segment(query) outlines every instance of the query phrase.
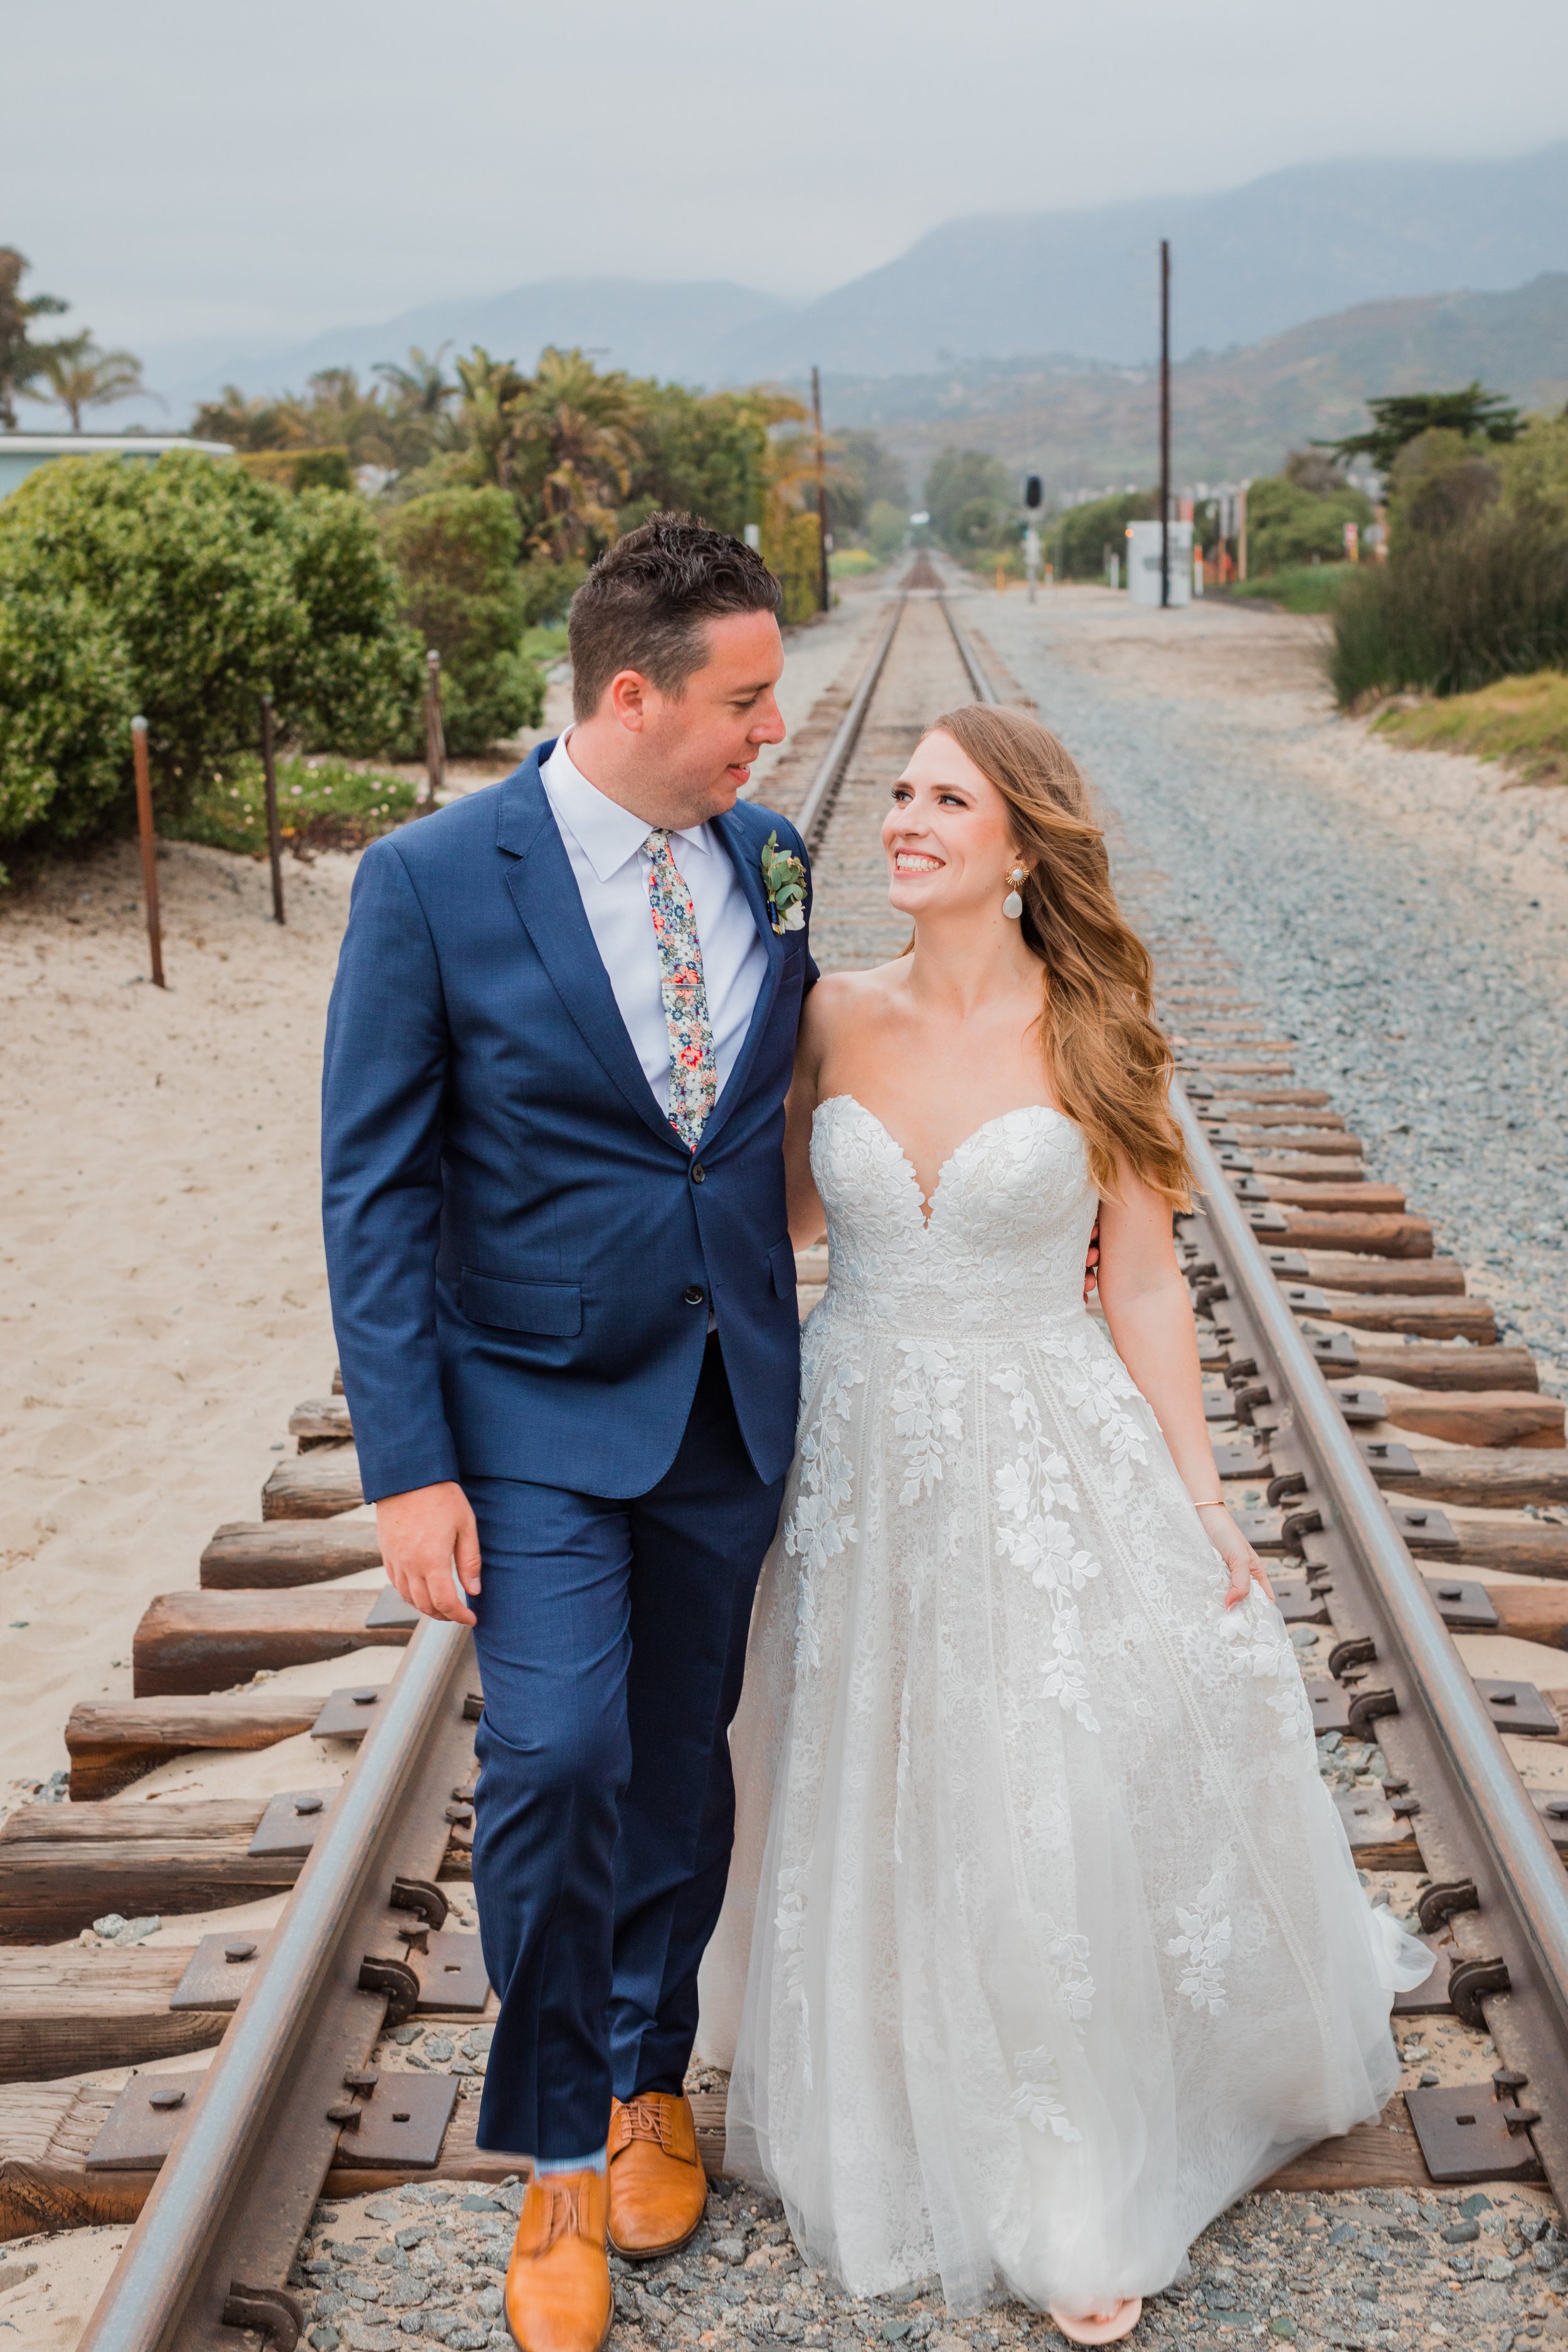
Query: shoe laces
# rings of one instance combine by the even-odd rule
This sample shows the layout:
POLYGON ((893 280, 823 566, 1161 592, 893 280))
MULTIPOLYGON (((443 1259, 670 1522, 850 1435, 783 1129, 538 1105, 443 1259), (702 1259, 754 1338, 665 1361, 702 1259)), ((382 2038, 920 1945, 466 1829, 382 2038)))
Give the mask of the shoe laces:
POLYGON ((569 2234, 584 2235, 580 2189, 559 2175, 536 2176, 533 2185, 545 2202, 541 2240, 537 2252, 543 2254, 560 2238, 569 2234))
POLYGON ((643 2139, 654 2141, 668 2151, 663 2102, 643 2095, 622 2104, 620 2119, 624 2126, 626 2141, 643 2139))

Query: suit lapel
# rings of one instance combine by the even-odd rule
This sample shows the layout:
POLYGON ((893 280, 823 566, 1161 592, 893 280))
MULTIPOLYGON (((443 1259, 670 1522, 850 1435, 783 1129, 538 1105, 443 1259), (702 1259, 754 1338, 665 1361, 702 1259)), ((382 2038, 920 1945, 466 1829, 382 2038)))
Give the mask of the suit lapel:
POLYGON ((782 937, 773 930, 772 913, 763 887, 759 857, 761 841, 752 842, 747 823, 739 806, 710 821, 734 866, 769 958, 742 1049, 719 1096, 703 1133, 700 1145, 709 1145, 743 1093, 760 1038, 770 1017, 781 981, 784 953, 782 937))
POLYGON ((658 1102, 634 1049, 595 943, 569 858, 539 778, 540 766, 553 746, 546 743, 502 786, 497 845, 508 856, 506 881, 521 919, 568 1014, 610 1079, 653 1133, 685 1158, 685 1148, 658 1102))

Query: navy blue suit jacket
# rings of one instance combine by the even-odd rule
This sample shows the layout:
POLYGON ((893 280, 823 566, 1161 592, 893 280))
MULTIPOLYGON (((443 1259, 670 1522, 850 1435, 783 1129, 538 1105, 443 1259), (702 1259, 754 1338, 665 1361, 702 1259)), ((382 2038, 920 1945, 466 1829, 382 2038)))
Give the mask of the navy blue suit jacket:
POLYGON ((653 1096, 621 1017, 539 775, 546 742, 510 777, 377 841, 362 858, 329 1015, 323 1080, 323 1216, 335 1330, 367 1499, 469 1475, 520 1478, 612 1498, 645 1494, 673 1462, 696 1388, 711 1304, 740 1426, 757 1474, 770 1483, 786 1470, 794 1443, 800 1350, 782 1153, 783 1117, 803 995, 816 977, 805 931, 773 933, 759 859, 770 831, 804 860, 804 845, 788 821, 743 802, 712 822, 749 898, 769 960, 748 1033, 694 1155, 686 1150, 653 1096))

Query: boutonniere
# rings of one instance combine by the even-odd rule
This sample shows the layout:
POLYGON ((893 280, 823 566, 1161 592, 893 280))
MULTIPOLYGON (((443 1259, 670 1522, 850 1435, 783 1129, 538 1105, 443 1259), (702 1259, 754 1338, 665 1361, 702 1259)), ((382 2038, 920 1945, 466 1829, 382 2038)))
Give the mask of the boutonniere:
POLYGON ((776 829, 769 837, 761 853, 761 872, 774 934, 804 929, 805 919, 806 876, 802 861, 793 854, 779 848, 776 829))

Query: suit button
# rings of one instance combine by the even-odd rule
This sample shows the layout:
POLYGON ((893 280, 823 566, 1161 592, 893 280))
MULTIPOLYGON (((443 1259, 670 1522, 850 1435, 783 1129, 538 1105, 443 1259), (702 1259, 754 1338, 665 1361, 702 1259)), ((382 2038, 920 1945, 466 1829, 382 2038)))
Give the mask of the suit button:
POLYGON ((696 1285, 687 1286, 682 1294, 683 1302, 693 1307, 704 1304, 704 1293, 701 1287, 696 1285))
POLYGON ((705 1169, 700 1162, 693 1162, 690 1172, 693 1183, 700 1184, 705 1181, 706 1173, 705 1169))

